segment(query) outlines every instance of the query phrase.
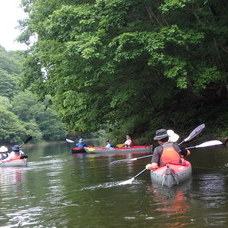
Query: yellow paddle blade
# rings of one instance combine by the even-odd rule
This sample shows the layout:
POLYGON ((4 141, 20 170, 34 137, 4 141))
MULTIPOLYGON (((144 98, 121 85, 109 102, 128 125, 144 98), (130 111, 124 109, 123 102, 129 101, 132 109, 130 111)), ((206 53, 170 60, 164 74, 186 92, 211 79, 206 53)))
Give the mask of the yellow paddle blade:
POLYGON ((88 151, 94 151, 96 149, 94 148, 89 148, 88 151))
POLYGON ((124 146, 124 144, 118 144, 115 146, 119 148, 124 146))

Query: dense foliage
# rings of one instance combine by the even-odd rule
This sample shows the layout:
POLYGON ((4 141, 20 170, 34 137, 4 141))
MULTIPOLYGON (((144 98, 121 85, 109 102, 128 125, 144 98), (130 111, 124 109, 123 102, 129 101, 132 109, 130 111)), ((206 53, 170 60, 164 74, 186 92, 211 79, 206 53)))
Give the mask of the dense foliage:
POLYGON ((228 39, 228 2, 224 0, 153 0, 56 0, 22 0, 22 6, 28 14, 28 19, 20 23, 24 30, 20 38, 21 42, 29 42, 31 37, 36 37, 36 41, 31 47, 27 54, 24 70, 23 85, 35 92, 42 98, 49 94, 52 100, 53 105, 64 122, 68 124, 69 128, 76 131, 89 132, 104 128, 121 137, 126 133, 131 133, 147 141, 146 137, 151 138, 157 128, 173 128, 180 132, 184 133, 198 124, 205 123, 209 127, 213 127, 213 134, 228 134, 228 85, 227 81, 228 39))
POLYGON ((63 139, 65 132, 64 126, 55 113, 49 108, 47 108, 44 102, 38 102, 37 96, 28 91, 22 91, 19 84, 23 58, 20 52, 6 52, 4 48, 0 47, 0 118, 0 122, 1 126, 0 131, 0 140, 1 144, 14 143, 22 143, 28 135, 33 136, 33 142, 43 140, 58 140, 63 139))

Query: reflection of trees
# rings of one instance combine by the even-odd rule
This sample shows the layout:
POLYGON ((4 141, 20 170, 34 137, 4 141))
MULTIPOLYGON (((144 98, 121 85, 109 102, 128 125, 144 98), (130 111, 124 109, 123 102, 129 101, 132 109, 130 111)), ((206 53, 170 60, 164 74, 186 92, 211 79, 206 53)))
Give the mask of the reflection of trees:
POLYGON ((224 175, 221 173, 204 173, 199 176, 199 188, 200 196, 199 194, 200 202, 200 207, 205 208, 218 208, 223 207, 226 201, 226 193, 224 175))

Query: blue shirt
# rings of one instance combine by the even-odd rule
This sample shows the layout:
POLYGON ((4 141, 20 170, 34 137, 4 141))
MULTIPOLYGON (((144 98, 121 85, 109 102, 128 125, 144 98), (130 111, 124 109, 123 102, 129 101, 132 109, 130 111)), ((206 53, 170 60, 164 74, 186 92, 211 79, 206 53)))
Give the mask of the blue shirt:
POLYGON ((75 145, 80 148, 87 147, 87 144, 83 142, 80 142, 76 144, 75 145))

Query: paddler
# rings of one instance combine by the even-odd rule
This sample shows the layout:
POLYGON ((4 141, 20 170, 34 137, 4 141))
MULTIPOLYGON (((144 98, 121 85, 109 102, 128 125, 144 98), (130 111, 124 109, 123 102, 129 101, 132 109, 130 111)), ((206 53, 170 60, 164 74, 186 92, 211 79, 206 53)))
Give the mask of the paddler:
POLYGON ((12 160, 21 159, 21 156, 23 156, 24 152, 20 150, 20 146, 19 145, 15 145, 10 149, 13 150, 9 153, 8 157, 1 161, 3 162, 12 160))
POLYGON ((190 155, 190 151, 184 148, 179 146, 176 142, 179 138, 179 136, 172 131, 164 129, 160 129, 156 131, 156 136, 155 134, 154 140, 158 142, 159 146, 154 149, 154 151, 151 163, 146 165, 146 169, 151 170, 155 169, 168 163, 179 164, 183 163, 182 162, 181 158, 190 155))

